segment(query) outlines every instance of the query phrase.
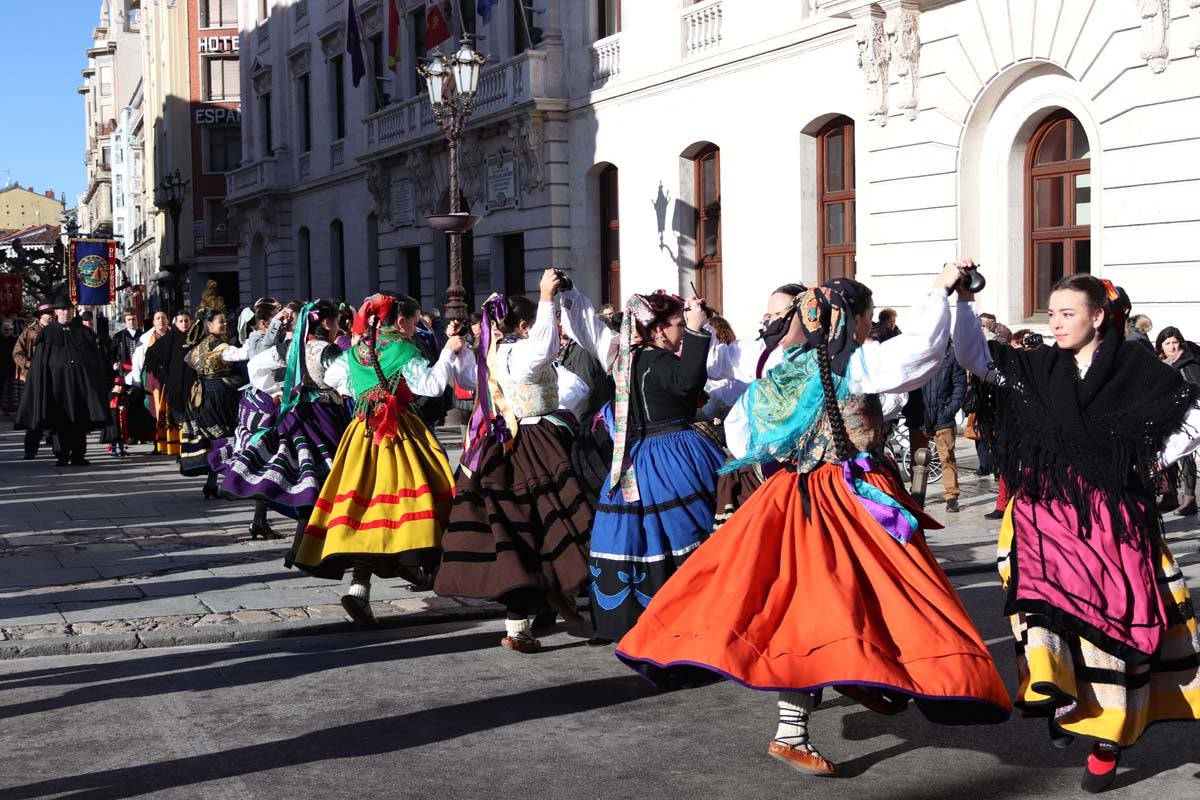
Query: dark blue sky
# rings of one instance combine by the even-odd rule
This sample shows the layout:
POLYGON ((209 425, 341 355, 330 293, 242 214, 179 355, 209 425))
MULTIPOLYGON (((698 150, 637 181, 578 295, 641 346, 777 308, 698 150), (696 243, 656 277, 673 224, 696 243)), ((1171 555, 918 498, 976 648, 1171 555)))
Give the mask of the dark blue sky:
POLYGON ((67 207, 73 207, 86 182, 83 98, 75 90, 84 83, 80 71, 87 66, 86 50, 91 44, 91 32, 99 20, 100 0, 0 0, 0 115, 0 187, 10 180, 43 192, 48 189, 67 194, 67 207))

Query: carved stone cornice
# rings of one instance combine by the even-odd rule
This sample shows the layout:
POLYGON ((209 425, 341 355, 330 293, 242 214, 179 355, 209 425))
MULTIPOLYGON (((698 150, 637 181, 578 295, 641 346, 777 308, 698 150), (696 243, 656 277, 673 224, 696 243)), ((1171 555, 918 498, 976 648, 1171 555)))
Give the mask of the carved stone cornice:
POLYGON ((253 88, 256 96, 261 96, 271 91, 272 75, 272 67, 269 65, 264 65, 255 59, 251 67, 250 75, 253 88))
POLYGON ((886 28, 886 15, 880 7, 872 4, 855 17, 857 21, 856 41, 858 46, 858 65, 862 71, 867 84, 868 98, 868 118, 882 126, 886 126, 889 112, 888 93, 891 49, 886 28))
POLYGON ((344 21, 339 20, 334 22, 317 32, 317 36, 320 41, 321 50, 326 60, 330 60, 345 52, 345 25, 344 21))
POLYGON ((384 23, 384 8, 382 0, 366 0, 358 4, 358 8, 363 37, 369 38, 382 32, 384 23))
POLYGON ((293 78, 311 72, 311 45, 307 42, 302 42, 289 50, 287 53, 289 71, 293 78))
POLYGON ((1141 26, 1142 38, 1140 57, 1146 61, 1152 72, 1159 75, 1167 68, 1169 61, 1169 30, 1171 18, 1170 7, 1170 0, 1135 0, 1141 26))
POLYGON ((918 114, 921 46, 919 24, 921 11, 915 2, 902 2, 887 10, 889 16, 886 25, 891 51, 892 71, 897 80, 898 108, 904 111, 909 120, 915 120, 918 114))

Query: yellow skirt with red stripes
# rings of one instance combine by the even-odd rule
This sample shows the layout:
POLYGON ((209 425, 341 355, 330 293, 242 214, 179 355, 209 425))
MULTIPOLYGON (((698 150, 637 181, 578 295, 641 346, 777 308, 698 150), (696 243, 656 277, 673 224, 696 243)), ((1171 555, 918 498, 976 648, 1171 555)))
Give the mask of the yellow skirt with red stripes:
POLYGON ((361 418, 356 417, 345 431, 313 512, 294 545, 290 561, 309 574, 339 580, 347 570, 367 561, 375 574, 383 578, 407 573, 405 568, 437 560, 454 493, 454 482, 446 454, 427 427, 413 412, 401 413, 395 437, 384 438, 378 445, 373 444, 371 431, 361 418))

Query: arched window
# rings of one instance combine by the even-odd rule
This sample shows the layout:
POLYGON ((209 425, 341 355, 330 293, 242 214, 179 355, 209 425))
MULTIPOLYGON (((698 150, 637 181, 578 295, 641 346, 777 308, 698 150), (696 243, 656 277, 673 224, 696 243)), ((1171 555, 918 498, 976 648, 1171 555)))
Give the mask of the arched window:
POLYGON ((601 303, 621 304, 620 275, 619 210, 618 193, 618 168, 610 164, 601 171, 598 176, 599 183, 601 275, 601 303))
POLYGON ((696 257, 695 280, 698 293, 716 308, 722 308, 723 279, 722 268, 720 149, 715 145, 708 145, 695 156, 696 244, 696 257))
POLYGON ((330 265, 330 288, 336 299, 343 301, 347 300, 347 292, 345 276, 345 255, 343 223, 339 220, 335 220, 330 223, 329 247, 330 251, 329 261, 330 265))
POLYGON ((296 289, 298 297, 305 299, 312 299, 314 295, 312 283, 310 233, 308 227, 300 227, 297 236, 297 259, 298 263, 296 289))
POLYGON ((846 117, 838 117, 825 126, 817 136, 818 237, 819 275, 821 282, 838 277, 854 278, 856 270, 856 206, 854 140, 854 122, 846 117))
POLYGON ((1067 111, 1059 111, 1045 120, 1031 138, 1026 161, 1026 315, 1045 313, 1051 288, 1056 281, 1067 275, 1090 272, 1091 200, 1090 147, 1086 133, 1077 119, 1067 111))

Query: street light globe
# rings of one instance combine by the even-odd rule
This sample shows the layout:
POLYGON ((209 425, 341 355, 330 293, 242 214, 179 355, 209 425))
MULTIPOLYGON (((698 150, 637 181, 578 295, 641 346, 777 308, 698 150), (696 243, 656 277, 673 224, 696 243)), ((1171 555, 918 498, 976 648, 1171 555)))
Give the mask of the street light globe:
POLYGON ((444 88, 445 79, 450 74, 445 57, 440 51, 436 51, 432 57, 430 63, 419 68, 419 72, 425 80, 431 104, 435 109, 439 109, 445 105, 444 88))
POLYGON ((464 39, 459 50, 452 57, 452 68, 454 76, 456 90, 460 97, 468 101, 473 98, 478 89, 480 69, 486 58, 478 54, 471 46, 469 39, 464 39))

